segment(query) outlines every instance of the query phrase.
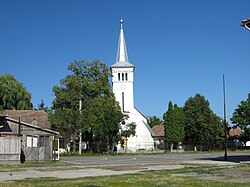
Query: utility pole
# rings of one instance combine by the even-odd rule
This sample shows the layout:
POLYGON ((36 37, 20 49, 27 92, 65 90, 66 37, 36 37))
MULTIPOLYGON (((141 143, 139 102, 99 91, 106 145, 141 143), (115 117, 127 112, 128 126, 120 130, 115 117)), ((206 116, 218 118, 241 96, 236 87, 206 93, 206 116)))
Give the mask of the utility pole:
MULTIPOLYGON (((80 126, 79 141, 79 155, 81 155, 82 151, 82 127, 81 120, 80 121, 80 126)), ((79 105, 80 117, 81 119, 82 110, 82 100, 79 100, 79 105)))
POLYGON ((224 131, 225 135, 224 139, 225 137, 224 142, 224 147, 225 151, 224 156, 224 160, 227 161, 227 129, 226 114, 226 102, 225 87, 225 82, 224 73, 223 75, 223 90, 224 106, 224 121, 223 119, 224 127, 224 131))

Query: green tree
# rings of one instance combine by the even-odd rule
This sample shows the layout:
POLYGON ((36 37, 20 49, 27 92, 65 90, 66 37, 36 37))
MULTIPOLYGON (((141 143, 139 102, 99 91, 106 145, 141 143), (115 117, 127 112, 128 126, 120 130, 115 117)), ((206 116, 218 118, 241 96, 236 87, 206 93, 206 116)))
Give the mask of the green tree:
POLYGON ((162 120, 156 116, 151 116, 153 117, 149 117, 147 120, 148 125, 152 128, 152 127, 156 125, 160 125, 162 122, 162 120))
POLYGON ((133 121, 133 123, 123 124, 123 128, 122 126, 121 131, 120 138, 121 146, 125 148, 125 153, 127 150, 127 145, 128 137, 133 136, 135 136, 136 132, 136 125, 133 121))
POLYGON ((200 95, 201 94, 196 94, 195 97, 190 97, 185 103, 183 110, 184 110, 185 118, 185 140, 187 140, 202 144, 207 143, 209 143, 209 141, 217 141, 222 139, 224 133, 223 129, 223 124, 221 119, 213 113, 214 112, 210 109, 208 100, 205 99, 205 97, 200 95))
POLYGON ((241 135, 241 139, 245 144, 246 142, 246 141, 250 140, 250 92, 247 99, 240 102, 240 103, 237 107, 233 113, 233 115, 231 119, 232 123, 239 127, 243 130, 243 134, 241 135))
POLYGON ((55 95, 52 105, 52 110, 50 114, 50 118, 53 128, 61 132, 61 133, 68 141, 73 140, 73 151, 76 151, 76 140, 78 139, 80 132, 83 134, 83 138, 87 143, 90 150, 93 150, 93 140, 103 141, 108 144, 108 148, 111 148, 114 142, 115 138, 119 131, 119 125, 123 118, 120 108, 111 90, 108 78, 111 76, 109 69, 106 65, 98 61, 88 62, 80 61, 76 61, 67 66, 71 73, 61 80, 61 86, 54 86, 53 90, 55 95), (82 107, 80 112, 79 108, 79 101, 82 100, 82 107))
POLYGON ((31 96, 31 95, 26 89, 23 85, 23 84, 17 81, 14 76, 7 74, 5 74, 0 76, 0 110, 7 109, 25 110, 29 110, 32 109, 31 96))
POLYGON ((167 112, 165 112, 163 116, 165 129, 165 135, 167 143, 170 143, 171 147, 171 151, 173 148, 173 146, 183 141, 185 134, 184 130, 185 122, 185 118, 183 110, 180 106, 179 108, 175 103, 174 108, 172 102, 170 101, 169 103, 167 112))
POLYGON ((48 111, 48 107, 44 105, 46 104, 45 103, 43 99, 42 99, 38 105, 38 109, 37 107, 38 110, 43 110, 48 111))

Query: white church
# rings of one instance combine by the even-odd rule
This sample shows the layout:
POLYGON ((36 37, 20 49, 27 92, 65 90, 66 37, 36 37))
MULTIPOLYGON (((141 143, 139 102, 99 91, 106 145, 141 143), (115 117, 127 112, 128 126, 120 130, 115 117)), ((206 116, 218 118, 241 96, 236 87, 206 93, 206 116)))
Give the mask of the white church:
POLYGON ((126 151, 119 143, 117 151, 120 152, 132 152, 145 151, 145 152, 154 150, 153 132, 147 123, 147 119, 139 110, 135 108, 134 103, 134 74, 135 66, 129 62, 126 46, 124 33, 123 28, 123 19, 120 22, 120 33, 116 61, 113 65, 111 65, 112 78, 113 92, 115 96, 121 107, 123 113, 127 114, 130 117, 124 122, 127 124, 135 123, 136 127, 136 132, 135 136, 131 136, 127 139, 126 146, 126 151))

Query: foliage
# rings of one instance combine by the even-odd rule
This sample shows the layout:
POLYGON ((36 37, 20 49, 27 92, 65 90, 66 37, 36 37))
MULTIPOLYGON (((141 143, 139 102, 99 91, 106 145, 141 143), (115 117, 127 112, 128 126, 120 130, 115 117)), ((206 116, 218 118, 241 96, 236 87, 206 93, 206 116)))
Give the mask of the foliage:
POLYGON ((31 95, 26 89, 23 85, 23 84, 17 81, 14 76, 7 74, 5 74, 0 76, 0 110, 7 109, 26 110, 32 109, 31 96, 31 95))
POLYGON ((136 124, 135 123, 131 123, 129 124, 125 124, 123 128, 122 127, 121 135, 122 137, 126 137, 127 138, 131 136, 135 136, 136 132, 136 124))
POLYGON ((162 120, 156 116, 151 116, 153 117, 149 117, 147 120, 148 125, 152 128, 152 127, 156 125, 160 125, 162 122, 162 120))
POLYGON ((243 130, 243 133, 241 137, 241 140, 244 142, 248 141, 250 138, 250 92, 247 99, 240 102, 240 103, 237 107, 233 113, 233 117, 231 119, 232 123, 239 127, 243 130))
POLYGON ((173 106, 171 101, 170 100, 167 112, 165 112, 163 116, 165 129, 165 135, 167 142, 174 144, 178 144, 179 142, 183 141, 185 135, 184 128, 185 122, 185 118, 183 110, 180 106, 179 108, 175 103, 174 108, 173 106))
POLYGON ((109 69, 106 65, 98 61, 88 62, 80 61, 76 61, 67 66, 71 73, 61 80, 61 86, 54 86, 53 90, 56 97, 53 102, 52 110, 50 113, 50 119, 53 129, 60 131, 62 135, 66 138, 68 144, 72 138, 73 142, 73 148, 75 152, 75 145, 80 133, 83 133, 83 138, 88 144, 88 148, 92 151, 93 138, 97 141, 105 141, 109 146, 110 149, 117 138, 116 137, 119 131, 119 125, 124 116, 121 112, 119 105, 116 101, 111 89, 108 78, 111 76, 109 69), (82 106, 80 110, 79 106, 79 101, 82 100, 82 106))
POLYGON ((213 113, 209 106, 209 104, 208 100, 205 100, 205 97, 200 95, 201 94, 196 94, 195 97, 190 97, 185 103, 183 110, 184 110, 185 118, 185 140, 190 140, 196 142, 204 142, 221 140, 223 137, 224 131, 223 124, 220 118, 213 113))
POLYGON ((43 99, 42 99, 38 105, 38 109, 37 107, 38 110, 43 110, 48 111, 48 107, 44 105, 46 104, 45 103, 43 99))
POLYGON ((136 132, 136 125, 134 122, 132 123, 123 124, 121 128, 120 140, 121 146, 125 148, 125 152, 127 149, 127 143, 128 137, 133 136, 135 136, 136 132))

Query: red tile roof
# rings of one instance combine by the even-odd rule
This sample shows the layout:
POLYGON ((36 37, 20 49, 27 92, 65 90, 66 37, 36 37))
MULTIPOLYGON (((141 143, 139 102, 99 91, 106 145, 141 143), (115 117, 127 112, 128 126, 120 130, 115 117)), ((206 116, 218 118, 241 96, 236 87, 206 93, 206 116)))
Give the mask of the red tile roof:
POLYGON ((233 128, 229 131, 229 135, 232 137, 239 137, 241 134, 241 129, 239 128, 233 128))
POLYGON ((152 131, 153 131, 156 137, 164 137, 165 135, 165 130, 164 125, 156 125, 152 127, 152 131))

